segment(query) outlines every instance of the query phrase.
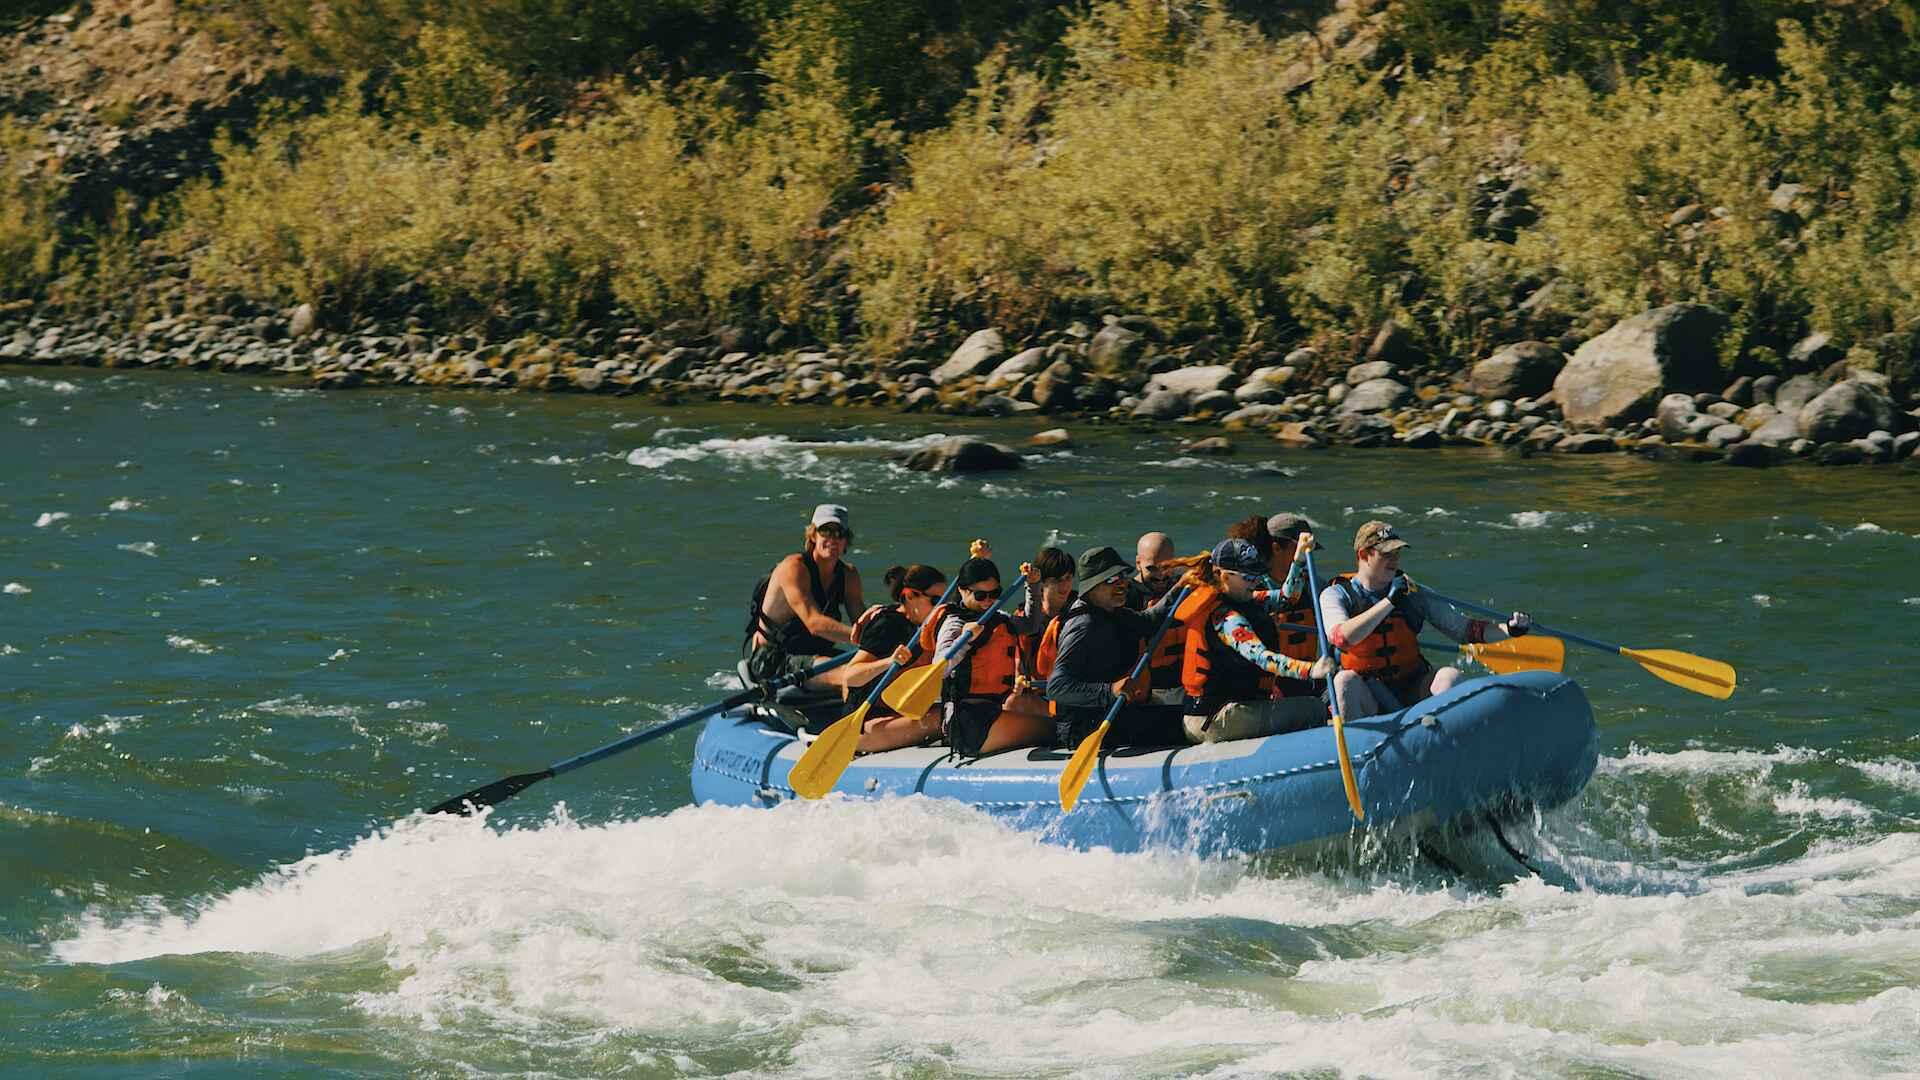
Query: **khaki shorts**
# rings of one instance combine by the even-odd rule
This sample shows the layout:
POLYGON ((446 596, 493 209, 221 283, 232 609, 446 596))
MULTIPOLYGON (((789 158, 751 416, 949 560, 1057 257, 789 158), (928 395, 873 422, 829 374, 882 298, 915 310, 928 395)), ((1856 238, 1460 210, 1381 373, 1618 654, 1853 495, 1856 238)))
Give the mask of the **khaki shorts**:
POLYGON ((1233 702, 1223 706, 1210 716, 1186 715, 1183 727, 1190 742, 1203 743, 1238 740, 1307 729, 1325 723, 1328 717, 1324 703, 1316 698, 1294 697, 1275 700, 1233 702))

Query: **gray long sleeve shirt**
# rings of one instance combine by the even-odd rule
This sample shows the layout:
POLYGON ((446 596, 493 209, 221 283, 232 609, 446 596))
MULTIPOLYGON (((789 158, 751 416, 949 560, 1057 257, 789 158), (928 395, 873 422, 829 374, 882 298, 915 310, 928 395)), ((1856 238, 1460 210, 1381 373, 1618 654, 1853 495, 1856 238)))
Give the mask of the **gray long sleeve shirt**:
POLYGON ((1078 597, 1064 614, 1054 667, 1046 685, 1046 696, 1063 710, 1098 710, 1104 712, 1117 698, 1110 684, 1129 674, 1138 659, 1141 643, 1153 634, 1164 615, 1169 594, 1143 613, 1122 607, 1108 612, 1078 597))

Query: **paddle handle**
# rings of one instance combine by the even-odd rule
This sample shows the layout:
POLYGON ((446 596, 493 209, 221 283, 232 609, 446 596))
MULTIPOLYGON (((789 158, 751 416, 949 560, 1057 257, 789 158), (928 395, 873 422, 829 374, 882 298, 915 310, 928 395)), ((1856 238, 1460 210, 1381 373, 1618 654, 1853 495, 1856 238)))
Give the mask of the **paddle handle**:
MULTIPOLYGON (((554 764, 548 769, 552 775, 559 775, 614 755, 697 722, 708 719, 761 697, 763 693, 761 689, 749 688, 712 705, 631 734, 621 739, 554 764)), ((852 659, 854 652, 848 650, 816 665, 805 672, 775 680, 768 686, 777 688, 797 683, 845 664, 852 659)))
MULTIPOLYGON (((1147 642, 1145 649, 1132 668, 1128 677, 1129 684, 1138 678, 1149 663, 1162 637, 1176 620, 1175 615, 1179 605, 1189 591, 1189 587, 1181 586, 1169 601, 1167 612, 1147 642)), ((1127 701, 1126 695, 1120 695, 1108 709, 1102 724, 1110 724, 1127 701)))
MULTIPOLYGON (((865 705, 869 708, 880 701, 883 692, 904 668, 897 661, 890 664, 865 700, 865 705)), ((935 610, 947 603, 957 587, 957 580, 950 583, 935 606, 935 610)))
MULTIPOLYGON (((1610 653, 1619 654, 1623 652, 1623 646, 1585 637, 1534 621, 1532 631, 1571 641, 1610 653)), ((1505 620, 1511 615, 1494 609, 1453 598, 1422 585, 1418 587, 1437 599, 1457 608, 1487 616, 1496 620, 1505 620)))

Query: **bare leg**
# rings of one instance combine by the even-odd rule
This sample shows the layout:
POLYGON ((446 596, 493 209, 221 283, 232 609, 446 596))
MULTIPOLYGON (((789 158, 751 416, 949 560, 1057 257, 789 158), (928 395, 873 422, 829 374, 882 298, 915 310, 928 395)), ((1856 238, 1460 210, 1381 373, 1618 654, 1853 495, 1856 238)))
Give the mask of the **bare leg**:
POLYGON ((993 724, 982 745, 981 754, 985 755, 1019 747, 1040 745, 1054 738, 1054 726, 1050 718, 1017 712, 1003 711, 993 724))
POLYGON ((1434 672, 1421 693, 1415 697, 1415 701, 1446 692, 1460 681, 1462 674, 1457 668, 1445 665, 1434 672))
POLYGON ((1355 671, 1343 670, 1334 675, 1335 696, 1343 719, 1350 721, 1377 714, 1381 710, 1364 677, 1355 671))
POLYGON ((940 712, 937 708, 921 717, 890 716, 867 721, 856 750, 863 753, 877 752, 922 744, 936 738, 941 734, 940 712))

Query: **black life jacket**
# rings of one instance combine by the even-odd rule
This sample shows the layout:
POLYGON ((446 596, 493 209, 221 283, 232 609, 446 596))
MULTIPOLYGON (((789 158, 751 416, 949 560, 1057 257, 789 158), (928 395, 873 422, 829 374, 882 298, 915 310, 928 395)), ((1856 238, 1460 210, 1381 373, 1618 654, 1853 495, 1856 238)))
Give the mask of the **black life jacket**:
MULTIPOLYGON (((752 594, 743 645, 743 654, 752 651, 754 635, 759 634, 786 655, 829 655, 839 648, 835 643, 811 633, 797 615, 783 622, 776 622, 764 612, 764 604, 773 574, 772 569, 758 580, 752 594)), ((798 553, 809 576, 811 597, 820 610, 837 620, 844 622, 845 582, 847 565, 843 559, 837 565, 831 584, 825 586, 815 562, 804 551, 798 553)))

